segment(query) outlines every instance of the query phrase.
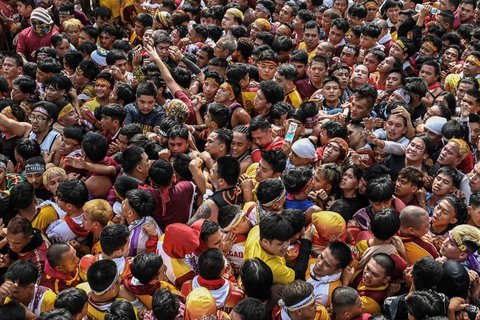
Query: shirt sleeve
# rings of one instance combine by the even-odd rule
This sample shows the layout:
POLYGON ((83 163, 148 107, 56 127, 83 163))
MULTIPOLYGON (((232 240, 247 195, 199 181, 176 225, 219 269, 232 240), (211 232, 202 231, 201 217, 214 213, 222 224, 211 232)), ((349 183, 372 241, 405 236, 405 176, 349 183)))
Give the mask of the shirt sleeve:
POLYGON ((126 107, 127 113, 126 117, 123 124, 124 126, 132 123, 133 122, 133 118, 131 109, 128 107, 126 107))

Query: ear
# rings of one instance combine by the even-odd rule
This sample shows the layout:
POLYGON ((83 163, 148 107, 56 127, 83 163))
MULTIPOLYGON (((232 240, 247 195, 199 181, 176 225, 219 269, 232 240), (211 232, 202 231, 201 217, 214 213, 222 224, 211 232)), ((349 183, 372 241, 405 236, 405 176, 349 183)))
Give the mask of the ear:
POLYGON ((468 206, 467 209, 467 215, 470 216, 471 215, 473 211, 473 207, 472 206, 468 206))
POLYGON ((416 193, 418 191, 418 187, 417 186, 413 186, 412 189, 413 191, 411 192, 416 193))
POLYGON ((385 278, 384 283, 385 284, 389 283, 391 281, 391 277, 389 276, 385 278))

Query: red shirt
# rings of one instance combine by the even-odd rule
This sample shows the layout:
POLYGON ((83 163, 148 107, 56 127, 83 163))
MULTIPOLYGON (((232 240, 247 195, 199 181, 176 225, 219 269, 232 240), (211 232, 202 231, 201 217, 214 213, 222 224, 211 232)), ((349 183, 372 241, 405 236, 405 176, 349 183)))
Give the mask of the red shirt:
POLYGON ((42 37, 37 36, 34 32, 32 27, 27 28, 21 31, 18 36, 17 52, 25 54, 26 59, 30 62, 34 62, 37 60, 31 55, 36 51, 42 47, 46 46, 47 47, 51 47, 52 43, 51 42, 52 36, 59 33, 58 27, 54 26, 50 33, 42 37))
POLYGON ((259 162, 262 157, 261 154, 261 150, 270 151, 268 150, 277 149, 281 149, 283 145, 284 141, 284 138, 280 137, 277 137, 273 139, 273 140, 270 144, 265 147, 260 149, 256 149, 252 151, 251 156, 253 162, 259 162))

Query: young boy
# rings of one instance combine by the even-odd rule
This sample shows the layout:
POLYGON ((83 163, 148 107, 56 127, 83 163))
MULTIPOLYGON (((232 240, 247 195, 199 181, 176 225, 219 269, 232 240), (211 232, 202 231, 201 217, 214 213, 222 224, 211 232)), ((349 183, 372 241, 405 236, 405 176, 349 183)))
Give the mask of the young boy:
POLYGON ((87 202, 89 194, 86 186, 84 182, 79 180, 68 180, 61 183, 58 188, 56 196, 56 202, 61 209, 67 214, 62 220, 58 220, 52 223, 47 229, 46 234, 48 238, 55 242, 61 241, 66 242, 73 240, 80 242, 84 241, 89 232, 84 227, 85 219, 83 213, 83 205, 87 202))
POLYGON ((338 320, 365 320, 370 318, 372 314, 364 313, 362 309, 362 303, 360 297, 358 293, 354 288, 346 286, 342 286, 335 289, 332 294, 332 300, 333 314, 331 319, 338 320))
POLYGON ((47 254, 47 262, 46 262, 42 279, 41 284, 52 289, 56 294, 65 289, 75 286, 80 283, 79 271, 78 264, 79 260, 76 254, 76 250, 69 244, 62 242, 52 244, 48 249, 47 254))
POLYGON ((446 196, 456 191, 460 186, 461 181, 462 177, 459 171, 452 167, 443 167, 438 170, 436 175, 433 180, 432 185, 432 193, 428 192, 425 199, 426 205, 426 209, 430 216, 432 217, 435 206, 446 196))

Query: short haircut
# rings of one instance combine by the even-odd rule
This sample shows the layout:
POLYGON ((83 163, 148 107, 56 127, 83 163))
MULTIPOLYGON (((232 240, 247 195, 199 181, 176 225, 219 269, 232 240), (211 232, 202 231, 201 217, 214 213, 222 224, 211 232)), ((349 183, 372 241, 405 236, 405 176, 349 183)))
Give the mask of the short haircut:
POLYGON ((386 201, 391 200, 394 193, 394 188, 393 184, 389 178, 379 178, 367 182, 366 197, 372 202, 382 202, 386 201))
POLYGON ((366 99, 367 99, 368 109, 372 109, 378 95, 377 91, 372 85, 368 84, 363 84, 357 91, 354 95, 357 100, 366 99))
POLYGON ((312 178, 313 174, 310 168, 304 167, 294 167, 296 168, 291 168, 285 171, 282 175, 282 180, 285 186, 286 191, 291 194, 297 194, 301 192, 312 178))
POLYGON ((13 84, 18 86, 21 92, 27 94, 34 94, 36 89, 36 87, 35 80, 27 76, 22 75, 13 80, 13 84))
POLYGON ((88 296, 87 296, 86 292, 78 288, 72 287, 59 292, 53 306, 57 309, 63 308, 69 311, 74 316, 81 313, 83 309, 88 300, 88 296))
POLYGON ((213 280, 221 278, 222 271, 225 267, 225 259, 222 252, 217 248, 209 248, 200 255, 198 259, 198 265, 199 275, 203 278, 207 280, 213 280))
POLYGON ((162 159, 158 159, 150 166, 149 171, 149 179, 157 185, 166 187, 171 183, 174 172, 173 167, 171 163, 167 161, 162 159))
POLYGON ((155 201, 149 192, 145 190, 136 189, 127 191, 126 196, 132 209, 141 217, 145 217, 152 214, 155 209, 155 201))
POLYGON ((272 292, 273 278, 273 274, 271 269, 265 262, 258 258, 251 259, 246 259, 242 264, 240 270, 240 277, 242 281, 244 291, 246 296, 264 301, 269 300, 272 292))
POLYGON ((287 63, 283 63, 285 64, 281 64, 277 69, 277 72, 282 76, 288 81, 296 81, 298 77, 298 72, 295 66, 291 64, 287 63))
POLYGON ((438 284, 441 279, 443 275, 443 271, 442 264, 434 259, 430 256, 425 256, 415 262, 412 269, 413 281, 415 285, 415 290, 429 290, 434 288, 438 284))
POLYGON ((386 208, 376 213, 371 220, 370 225, 370 229, 372 234, 378 239, 384 241, 389 239, 393 237, 397 233, 400 228, 400 219, 397 213, 394 209, 390 208, 386 208))
POLYGON ((40 156, 41 154, 41 150, 40 146, 36 140, 32 140, 27 138, 21 138, 17 140, 17 144, 15 146, 15 150, 19 156, 26 160, 36 156, 40 156))
POLYGON ((99 223, 104 227, 109 223, 113 216, 113 211, 112 207, 106 200, 100 199, 93 199, 86 202, 83 208, 84 215, 95 222, 99 223))
POLYGON ((342 242, 338 241, 334 241, 329 243, 328 247, 330 250, 332 255, 335 259, 337 262, 337 269, 342 269, 347 267, 351 262, 353 258, 352 253, 349 246, 346 244, 342 242))
POLYGON ((251 120, 249 128, 250 135, 253 131, 260 130, 267 130, 271 128, 271 125, 267 118, 264 117, 260 115, 258 115, 251 119, 251 120))
POLYGON ((271 103, 272 105, 278 102, 283 101, 285 97, 285 93, 283 88, 280 84, 275 81, 271 80, 261 81, 259 88, 262 92, 266 98, 267 102, 271 103))
POLYGON ((285 189, 283 184, 280 179, 267 179, 261 182, 260 182, 256 190, 257 198, 260 204, 268 203, 278 198, 279 195, 282 194, 285 189))
POLYGON ((163 260, 161 256, 152 253, 144 252, 146 253, 141 253, 136 256, 130 266, 131 271, 133 276, 140 281, 141 284, 146 285, 151 281, 158 277, 158 273, 163 264, 163 260))
POLYGON ((112 255, 115 251, 120 249, 128 243, 130 235, 130 233, 126 225, 120 224, 110 224, 105 227, 101 232, 99 239, 103 252, 107 255, 112 255))
POLYGON ((462 175, 457 169, 452 167, 447 166, 445 167, 441 167, 436 173, 434 177, 434 178, 438 176, 439 174, 443 174, 452 179, 453 186, 457 188, 460 188, 461 181, 463 176, 462 175))
POLYGON ((471 207, 476 208, 480 207, 480 192, 476 192, 471 194, 469 201, 469 206, 473 206, 471 207))
POLYGON ((161 288, 156 291, 152 298, 152 310, 154 315, 157 319, 174 320, 178 313, 180 305, 178 296, 172 293, 169 289, 165 288, 161 288))
POLYGON ((10 200, 11 206, 14 211, 19 210, 26 209, 31 206, 35 197, 35 191, 33 185, 27 182, 22 182, 12 186, 10 190, 10 200))
POLYGON ((411 183, 419 189, 423 188, 425 183, 425 180, 423 172, 418 169, 414 167, 404 167, 406 168, 402 168, 398 174, 398 177, 402 177, 406 179, 407 181, 411 183))
POLYGON ((95 262, 88 268, 87 275, 88 282, 92 290, 96 292, 102 292, 112 286, 114 281, 118 275, 118 271, 115 262, 112 260, 106 259, 104 260, 100 260, 95 262))
MULTIPOLYGON (((118 120, 120 124, 121 125, 125 119, 127 114, 125 107, 119 104, 108 104, 104 106, 103 106, 101 110, 102 117, 103 116, 111 117, 112 120, 118 120)), ((117 88, 117 93, 118 91, 118 86, 117 88)))
POLYGON ((386 276, 392 276, 393 272, 395 268, 395 263, 393 259, 390 255, 383 253, 377 253, 370 259, 372 259, 379 265, 384 269, 385 275, 386 276))
POLYGON ((28 219, 17 216, 10 220, 7 226, 7 233, 14 234, 24 234, 25 237, 29 237, 29 236, 33 235, 33 228, 31 223, 28 219))
POLYGON ((358 291, 351 287, 347 286, 340 286, 335 289, 332 293, 332 306, 334 310, 334 312, 338 312, 339 309, 347 307, 351 307, 356 304, 357 299, 359 296, 358 291))
POLYGON ((272 214, 273 215, 268 215, 261 220, 259 225, 260 233, 260 239, 265 239, 269 241, 277 240, 282 242, 287 241, 293 236, 293 231, 290 223, 288 219, 282 215, 272 214))
POLYGON ((230 156, 224 156, 217 160, 218 174, 219 178, 224 179, 227 184, 232 186, 236 184, 240 175, 240 165, 237 159, 230 156))
POLYGON ((235 313, 239 314, 242 320, 250 320, 261 319, 265 318, 266 309, 263 303, 259 300, 255 298, 246 297, 237 304, 233 309, 235 313))
POLYGON ((286 286, 282 294, 282 299, 286 307, 291 307, 297 304, 306 298, 312 295, 314 288, 312 284, 308 283, 303 280, 296 280, 286 286))
POLYGON ((103 160, 107 154, 108 150, 108 143, 106 138, 102 135, 98 133, 92 132, 88 132, 85 136, 82 142, 82 148, 86 156, 93 162, 99 162, 103 160))
POLYGON ((58 187, 56 196, 61 200, 74 206, 77 208, 82 208, 84 204, 88 201, 89 194, 86 186, 84 182, 80 180, 67 180, 60 183, 58 187))
POLYGON ((24 287, 36 283, 39 275, 39 271, 36 265, 32 261, 28 260, 19 260, 14 262, 8 267, 7 271, 4 276, 4 278, 10 280, 18 285, 24 287))
POLYGON ((136 94, 137 98, 143 95, 156 97, 157 93, 157 89, 155 85, 153 83, 149 82, 143 82, 139 84, 136 94))
POLYGON ((62 255, 70 251, 71 246, 67 243, 63 242, 58 242, 51 244, 47 251, 47 255, 46 255, 48 263, 54 268, 59 265, 63 262, 62 255))
POLYGON ((225 127, 228 123, 230 119, 230 112, 229 108, 221 104, 220 104, 213 102, 208 107, 208 113, 210 114, 211 120, 217 124, 219 128, 225 127))

